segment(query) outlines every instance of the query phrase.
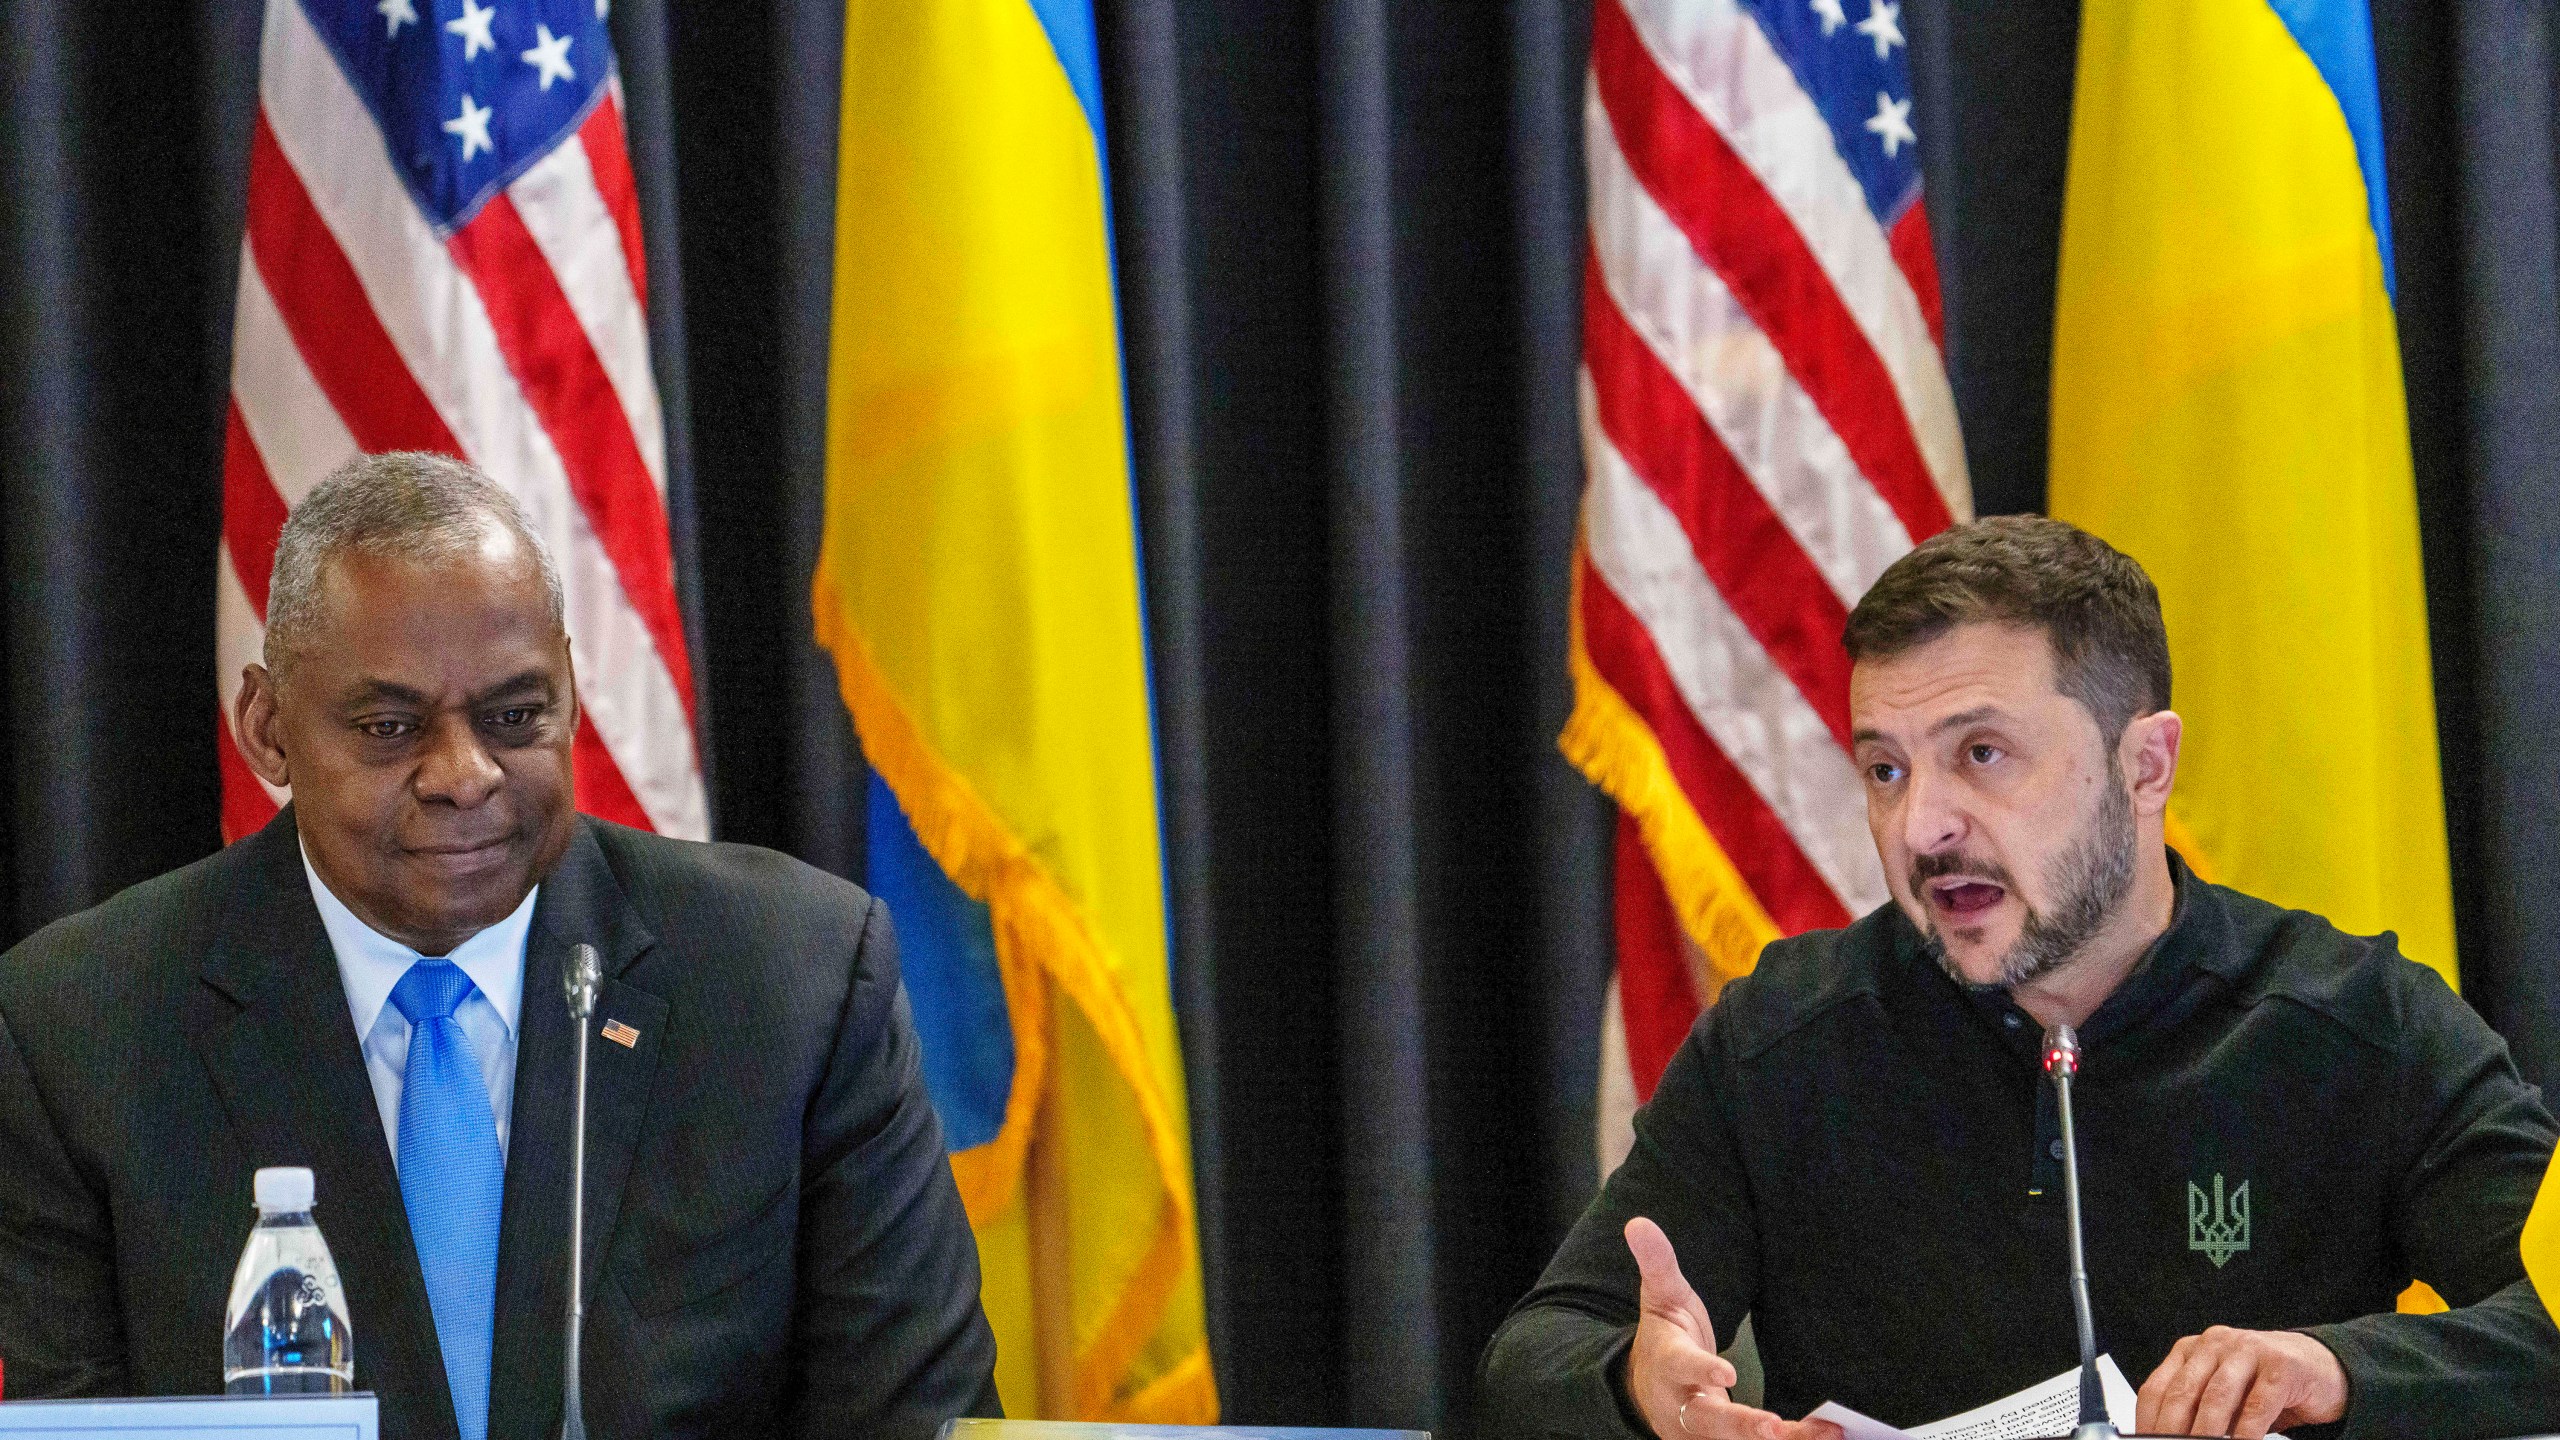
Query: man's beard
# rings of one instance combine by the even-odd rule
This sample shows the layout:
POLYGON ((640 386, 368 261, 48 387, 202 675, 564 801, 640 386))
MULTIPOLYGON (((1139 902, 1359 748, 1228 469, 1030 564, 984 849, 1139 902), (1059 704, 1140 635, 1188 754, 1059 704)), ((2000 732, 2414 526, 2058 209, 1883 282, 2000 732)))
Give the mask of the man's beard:
MULTIPOLYGON (((1949 957, 1934 918, 1924 939, 1925 948, 1954 981, 1971 989, 2012 989, 2061 968, 2102 931, 2132 886, 2136 867, 2136 836, 2130 800, 2123 785, 2120 767, 2110 755, 2109 776, 2090 822, 2047 870, 2047 890, 2060 899, 2049 915, 2029 905, 2019 936, 1999 961, 1996 978, 1986 984, 1969 978, 1949 957)), ((1969 862, 1959 854, 1916 857, 1910 879, 1913 894, 1922 896, 1926 880, 1952 874, 1972 875, 2003 885, 2013 895, 2021 894, 2006 871, 1994 864, 1969 862)))

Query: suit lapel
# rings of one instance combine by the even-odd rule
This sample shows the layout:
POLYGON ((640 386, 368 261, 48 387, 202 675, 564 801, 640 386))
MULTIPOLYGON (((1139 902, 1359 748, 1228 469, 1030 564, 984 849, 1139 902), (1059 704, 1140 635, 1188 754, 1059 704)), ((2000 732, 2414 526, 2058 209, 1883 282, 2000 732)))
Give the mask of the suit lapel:
POLYGON ((566 1295, 570 1154, 575 1096, 575 1035, 566 1009, 564 981, 570 949, 579 942, 597 946, 606 974, 593 1026, 619 1020, 639 1033, 631 1046, 590 1037, 585 1270, 592 1318, 597 1276, 630 1170, 667 1012, 665 1001, 619 978, 656 941, 628 902, 594 838, 592 823, 583 820, 564 860, 542 887, 528 939, 502 1221, 492 1392, 492 1440, 547 1440, 559 1431, 566 1295))
POLYGON ((450 1438, 456 1431, 430 1309, 387 1142, 331 945, 310 896, 290 809, 241 845, 245 864, 201 970, 206 986, 192 1002, 187 1029, 231 1118, 258 1165, 306 1164, 316 1172, 319 1221, 342 1277, 355 1338, 356 1384, 381 1396, 384 1432, 450 1438))

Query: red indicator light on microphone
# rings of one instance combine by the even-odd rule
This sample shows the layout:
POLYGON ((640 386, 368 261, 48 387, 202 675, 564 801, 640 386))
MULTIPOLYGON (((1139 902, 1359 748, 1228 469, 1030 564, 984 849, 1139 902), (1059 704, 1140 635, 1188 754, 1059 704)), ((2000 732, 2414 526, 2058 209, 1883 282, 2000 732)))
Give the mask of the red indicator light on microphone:
POLYGON ((2048 1075, 2065 1077, 2076 1075, 2080 1057, 2080 1046, 2075 1032, 2068 1025, 2057 1025, 2048 1029, 2042 1067, 2048 1075))

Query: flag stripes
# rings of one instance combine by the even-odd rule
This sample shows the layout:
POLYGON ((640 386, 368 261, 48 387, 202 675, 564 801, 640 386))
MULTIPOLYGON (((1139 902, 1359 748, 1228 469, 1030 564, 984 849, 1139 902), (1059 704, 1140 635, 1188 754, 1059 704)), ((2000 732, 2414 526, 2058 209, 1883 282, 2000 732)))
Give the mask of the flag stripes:
MULTIPOLYGON (((1907 416, 1896 376, 1888 369, 1885 350, 1908 338, 1895 332, 1885 348, 1871 344, 1824 264, 1769 188, 1653 62, 1618 6, 1602 2, 1594 11, 1593 74, 1630 169, 1707 263, 1724 277, 1839 435, 1862 472, 1913 532, 1928 534, 1947 523, 1948 508, 1907 416)), ((1900 306, 1872 306, 1876 317, 1898 317, 1900 306)), ((1875 249, 1889 261, 1890 253, 1878 233, 1875 249)))
POLYGON ((1586 292, 1585 351, 1595 420, 1605 438, 1662 499, 1708 580, 1768 654, 1771 662, 1807 699, 1844 749, 1848 743, 1845 654, 1820 642, 1839 634, 1848 610, 1742 474, 1689 398, 1635 338, 1622 313, 1599 292, 1595 265, 1586 292))
MULTIPOLYGON (((1864 821, 1864 797, 1845 751, 1822 715, 1753 638, 1700 565, 1667 499, 1635 473, 1605 436, 1585 442, 1592 459, 1583 514, 1584 549, 1603 587, 1650 638, 1684 710, 1784 827, 1836 901, 1854 914, 1880 902, 1886 892, 1864 821)), ((1624 695, 1626 677, 1608 672, 1605 651, 1592 656, 1624 695)), ((1586 610, 1608 601, 1587 591, 1586 610)))
MULTIPOLYGON (((699 839, 709 819, 693 738, 694 683, 675 593, 665 494, 663 423, 648 358, 638 211, 615 84, 600 77, 576 122, 451 227, 441 231, 394 168, 380 125, 300 0, 270 0, 266 12, 234 349, 233 426, 226 447, 221 684, 226 723, 241 665, 259 656, 271 556, 284 513, 325 474, 359 452, 422 448, 467 457, 516 495, 561 567, 582 715, 574 749, 582 809, 613 819, 699 839)), ((282 797, 226 771, 225 823, 233 836, 264 821, 282 797)), ((580 52, 591 76, 610 77, 610 56, 580 52)))
POLYGON ((1845 611, 1912 541, 1900 518, 1864 478, 1838 436, 1736 297, 1630 173, 1595 92, 1586 105, 1591 250, 1609 305, 1586 295, 1586 316, 1610 309, 1670 373, 1823 577, 1845 611))
POLYGON ((1678 789, 1713 835, 1721 838, 1735 868, 1769 918, 1790 932, 1845 924, 1850 915, 1783 821, 1707 732, 1680 693, 1649 632, 1604 583, 1595 583, 1586 571, 1581 613, 1591 660, 1638 714, 1659 717, 1653 732, 1678 789))
MULTIPOLYGON (((1847 313, 1891 381, 1891 391, 1949 513, 1970 513, 1970 495, 1954 404, 1928 316, 1939 304, 1934 258, 1926 246, 1915 159, 1905 158, 1910 177, 1899 218, 1875 210, 1836 149, 1836 132, 1752 18, 1729 0, 1636 0, 1595 6, 1594 72, 1604 85, 1623 81, 1660 107, 1646 112, 1686 145, 1730 154, 1739 173, 1721 168, 1714 176, 1675 167, 1676 152, 1647 157, 1672 168, 1676 188, 1656 195, 1698 203, 1728 196, 1755 219, 1750 235, 1765 241, 1796 287, 1822 289, 1847 313), (1919 227, 1910 237, 1887 238, 1905 223, 1919 227), (1603 33, 1609 40, 1609 67, 1600 64, 1603 33), (1783 225, 1765 218, 1768 207, 1783 215, 1783 225)), ((1898 54, 1887 65, 1895 88, 1909 89, 1898 54)))
POLYGON ((1759 0, 1597 0, 1585 108, 1590 234, 1584 286, 1583 431, 1587 473, 1573 606, 1577 705, 1562 747, 1621 804, 1618 971, 1607 1051, 1630 1070, 1603 1093, 1643 1099, 1698 1010, 1775 935, 1841 924, 1887 899, 1852 761, 1843 626, 1858 597, 1917 540, 1970 513, 1969 483, 1939 345, 1940 304, 1910 127, 1907 68, 1893 20, 1864 31, 1759 0))

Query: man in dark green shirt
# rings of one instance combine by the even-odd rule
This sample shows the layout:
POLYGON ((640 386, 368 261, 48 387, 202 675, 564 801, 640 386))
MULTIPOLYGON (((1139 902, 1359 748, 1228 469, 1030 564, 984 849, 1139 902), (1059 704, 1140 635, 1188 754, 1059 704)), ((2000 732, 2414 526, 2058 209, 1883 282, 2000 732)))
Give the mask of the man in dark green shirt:
POLYGON ((2156 590, 2131 559, 2052 520, 2013 518, 1958 526, 1889 568, 1849 620, 1854 754, 1892 901, 1845 929, 1777 942, 1698 1024, 1637 1120, 1635 1146, 1486 1352, 1484 1413, 1507 1435, 1814 1436, 1831 1427, 1781 1421, 1830 1397, 1897 1425, 1925 1424, 2074 1367, 2057 1109, 2038 1062, 2046 1025, 2079 1026, 2085 1057, 2075 1093, 2090 1276, 2101 1346, 2140 1384, 2139 1429, 2164 1434, 2486 1437, 2560 1428, 2560 1332, 2523 1273, 2516 1240, 2554 1146, 2554 1124, 2495 1034, 2388 935, 2369 939, 2199 880, 2162 842, 2181 738, 2156 590), (1716 1327, 1754 1318, 1770 1410, 1734 1404, 1716 1327), (2434 1316, 2391 1313, 2411 1279, 2425 1280, 2455 1308, 2434 1316))

